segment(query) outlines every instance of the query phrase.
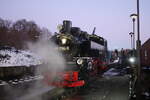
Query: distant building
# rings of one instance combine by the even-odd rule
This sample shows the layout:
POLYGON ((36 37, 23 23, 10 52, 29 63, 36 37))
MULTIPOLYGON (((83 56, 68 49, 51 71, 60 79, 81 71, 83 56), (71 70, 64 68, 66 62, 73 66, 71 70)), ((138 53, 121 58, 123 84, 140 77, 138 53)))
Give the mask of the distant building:
POLYGON ((141 50, 141 65, 146 66, 150 66, 150 38, 142 45, 141 50))

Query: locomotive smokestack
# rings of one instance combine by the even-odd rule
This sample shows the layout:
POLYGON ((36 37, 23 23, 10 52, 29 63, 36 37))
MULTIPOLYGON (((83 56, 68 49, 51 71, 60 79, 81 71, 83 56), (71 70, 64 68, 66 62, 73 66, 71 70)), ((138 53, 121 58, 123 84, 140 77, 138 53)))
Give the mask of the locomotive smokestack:
POLYGON ((96 28, 96 27, 95 26, 92 33, 94 36, 96 28))
POLYGON ((64 33, 70 33, 72 25, 72 22, 68 20, 64 20, 63 23, 64 33))

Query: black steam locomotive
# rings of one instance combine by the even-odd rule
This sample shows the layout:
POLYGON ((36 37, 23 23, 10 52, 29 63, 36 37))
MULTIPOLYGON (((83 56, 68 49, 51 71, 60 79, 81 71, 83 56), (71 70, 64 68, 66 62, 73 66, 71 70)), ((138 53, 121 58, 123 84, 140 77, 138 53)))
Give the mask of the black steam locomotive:
MULTIPOLYGON (((51 38, 52 42, 54 42, 57 46, 58 47, 57 49, 63 54, 66 61, 66 67, 64 71, 59 73, 62 73, 57 76, 62 78, 61 79, 59 82, 58 80, 54 82, 48 83, 54 85, 66 87, 73 87, 82 86, 86 83, 89 78, 90 77, 94 76, 100 73, 106 69, 106 63, 107 45, 107 41, 103 38, 94 34, 95 32, 95 27, 92 34, 88 34, 87 32, 83 31, 78 27, 72 27, 72 25, 71 21, 64 20, 66 21, 63 21, 63 25, 58 25, 59 33, 55 33, 51 38)), ((52 79, 47 79, 49 78, 45 76, 45 80, 50 80, 52 79)))

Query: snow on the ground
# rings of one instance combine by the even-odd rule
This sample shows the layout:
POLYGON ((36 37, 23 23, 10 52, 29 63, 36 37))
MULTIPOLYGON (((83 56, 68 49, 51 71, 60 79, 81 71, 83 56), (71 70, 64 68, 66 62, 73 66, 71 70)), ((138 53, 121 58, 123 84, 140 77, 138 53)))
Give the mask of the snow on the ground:
POLYGON ((119 61, 119 57, 112 62, 114 63, 118 63, 119 61))
POLYGON ((33 53, 31 53, 30 51, 18 50, 14 49, 16 48, 12 48, 10 49, 0 49, 0 65, 1 67, 20 66, 26 66, 37 65, 41 64, 41 60, 40 57, 39 57, 33 53))
POLYGON ((115 76, 121 74, 118 72, 116 72, 115 68, 112 68, 110 69, 106 72, 102 75, 104 76, 115 76))

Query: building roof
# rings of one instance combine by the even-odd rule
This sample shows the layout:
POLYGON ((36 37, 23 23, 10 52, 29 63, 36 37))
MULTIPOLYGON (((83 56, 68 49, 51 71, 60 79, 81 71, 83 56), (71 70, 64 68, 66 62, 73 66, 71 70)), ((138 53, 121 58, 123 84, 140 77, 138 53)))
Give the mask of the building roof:
POLYGON ((147 47, 148 44, 150 47, 150 38, 145 42, 143 43, 142 48, 147 47))

